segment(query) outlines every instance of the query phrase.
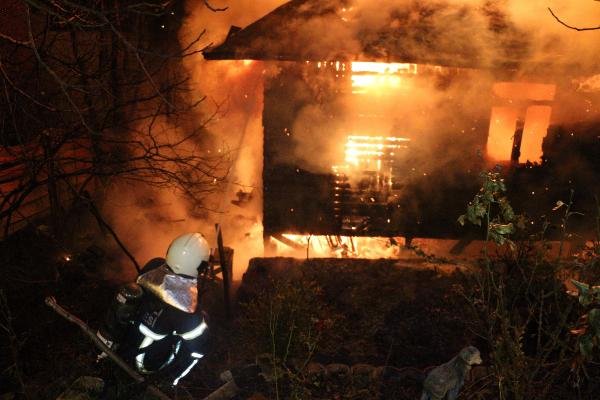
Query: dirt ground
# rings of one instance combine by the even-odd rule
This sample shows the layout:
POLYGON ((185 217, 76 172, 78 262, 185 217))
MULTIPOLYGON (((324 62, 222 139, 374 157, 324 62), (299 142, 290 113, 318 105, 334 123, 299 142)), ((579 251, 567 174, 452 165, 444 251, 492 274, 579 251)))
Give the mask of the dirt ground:
MULTIPOLYGON (((245 277, 238 297, 242 303, 250 301, 266 280, 304 274, 324 288, 321 300, 331 305, 335 314, 345 316, 345 323, 339 327, 337 337, 344 331, 346 346, 334 346, 315 355, 315 362, 407 366, 427 367, 448 360, 464 344, 470 341, 470 336, 460 322, 460 307, 453 300, 449 302, 459 275, 440 274, 429 266, 415 264, 408 269, 387 261, 346 262, 335 259, 317 260, 305 264, 293 259, 255 259, 245 277)), ((18 381, 23 380, 28 397, 38 399, 54 399, 80 375, 96 376, 102 372, 96 362, 97 350, 77 328, 58 316, 43 303, 46 296, 54 296, 61 305, 83 319, 92 327, 99 327, 117 286, 136 275, 132 266, 121 267, 126 271, 115 275, 116 256, 96 245, 72 253, 61 247, 46 233, 31 229, 18 233, 2 243, 3 267, 1 273, 6 302, 3 312, 10 312, 12 318, 7 336, 13 336, 13 341, 2 338, 2 392, 19 392, 18 381), (13 352, 15 343, 19 351, 13 352)), ((228 368, 250 362, 263 350, 258 344, 243 343, 247 338, 239 334, 240 319, 225 320, 220 286, 214 284, 204 296, 204 304, 211 314, 213 351, 185 382, 181 389, 195 398, 203 396, 219 385, 218 374, 228 368)), ((236 302, 236 313, 242 313, 246 310, 236 302)))

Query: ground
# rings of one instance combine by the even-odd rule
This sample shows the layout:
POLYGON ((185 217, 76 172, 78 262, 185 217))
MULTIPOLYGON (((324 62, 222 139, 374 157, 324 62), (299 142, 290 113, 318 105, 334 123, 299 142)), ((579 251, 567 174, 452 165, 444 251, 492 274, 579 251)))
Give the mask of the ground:
MULTIPOLYGON (((238 375, 249 365, 259 365, 262 378, 251 378, 238 398, 357 399, 416 399, 420 394, 422 381, 429 370, 453 357, 464 346, 473 345, 481 349, 485 367, 477 370, 464 388, 463 399, 492 399, 490 388, 490 344, 481 337, 482 327, 469 301, 471 266, 448 264, 430 257, 408 261, 328 259, 301 260, 285 258, 253 259, 235 298, 233 319, 225 318, 220 284, 210 284, 202 302, 211 315, 211 351, 204 360, 182 383, 177 393, 157 382, 174 399, 202 399, 220 385, 219 374, 231 368, 238 375)), ((55 399, 80 376, 103 376, 107 366, 96 363, 97 350, 79 330, 44 305, 44 297, 51 295, 62 305, 94 327, 99 326, 117 285, 135 276, 133 267, 117 259, 118 249, 87 242, 85 248, 69 254, 43 229, 27 229, 2 242, 3 266, 1 278, 7 302, 2 312, 10 311, 13 318, 10 325, 15 341, 3 339, 0 358, 3 370, 1 387, 6 397, 19 391, 19 379, 23 380, 28 398, 55 399), (16 342, 19 352, 11 352, 16 342)), ((144 391, 121 376, 120 381, 136 394, 144 391)))

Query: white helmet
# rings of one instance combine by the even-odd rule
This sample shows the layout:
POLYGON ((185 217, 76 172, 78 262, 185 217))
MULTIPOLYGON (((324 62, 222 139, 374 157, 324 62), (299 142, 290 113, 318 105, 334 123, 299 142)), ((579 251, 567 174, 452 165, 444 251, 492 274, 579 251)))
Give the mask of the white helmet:
POLYGON ((188 233, 180 236, 173 240, 167 251, 166 260, 167 265, 177 274, 181 274, 193 277, 198 277, 198 269, 203 262, 208 262, 210 255, 210 247, 207 241, 201 233, 188 233))

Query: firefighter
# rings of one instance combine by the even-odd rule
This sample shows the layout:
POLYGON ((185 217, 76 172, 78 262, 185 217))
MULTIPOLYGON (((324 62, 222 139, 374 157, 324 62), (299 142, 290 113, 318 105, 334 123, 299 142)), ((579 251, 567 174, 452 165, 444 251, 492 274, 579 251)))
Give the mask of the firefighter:
POLYGON ((135 283, 127 284, 119 290, 107 315, 105 326, 98 333, 98 337, 136 368, 142 374, 164 373, 171 377, 171 385, 176 386, 204 356, 206 344, 207 316, 200 308, 198 302, 197 280, 199 273, 208 267, 211 249, 203 235, 199 233, 187 233, 176 238, 170 245, 164 258, 154 258, 145 265, 135 283))

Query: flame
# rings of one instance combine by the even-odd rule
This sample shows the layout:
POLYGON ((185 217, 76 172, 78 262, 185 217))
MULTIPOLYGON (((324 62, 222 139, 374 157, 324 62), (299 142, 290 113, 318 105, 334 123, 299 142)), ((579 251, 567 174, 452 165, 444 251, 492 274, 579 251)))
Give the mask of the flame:
POLYGON ((344 77, 347 70, 351 70, 352 93, 357 94, 369 93, 369 89, 399 89, 407 86, 410 82, 402 75, 415 75, 419 72, 417 64, 407 63, 390 63, 368 62, 353 62, 349 63, 338 61, 318 61, 315 66, 319 69, 331 69, 336 71, 336 78, 344 77))
POLYGON ((355 88, 376 87, 399 88, 401 87, 403 82, 401 78, 396 76, 381 75, 371 74, 366 75, 352 75, 352 87, 355 88))
POLYGON ((418 69, 417 64, 405 63, 389 63, 367 62, 351 62, 351 69, 353 73, 366 72, 381 74, 396 74, 400 73, 417 74, 418 69))
POLYGON ((543 154, 542 144, 547 132, 548 126, 549 128, 552 109, 550 106, 531 106, 527 108, 521 143, 519 162, 531 161, 532 162, 540 162, 543 154))
POLYGON ((556 85, 522 82, 498 82, 492 87, 493 92, 499 99, 508 100, 510 105, 497 106, 492 108, 487 146, 487 154, 493 161, 510 161, 514 153, 519 155, 518 160, 512 161, 523 163, 527 161, 534 162, 540 162, 543 154, 542 144, 550 124, 552 109, 549 103, 554 100, 556 92, 556 85), (515 140, 516 129, 522 129, 522 134, 520 140, 515 140), (532 102, 547 102, 539 106, 532 102))
POLYGON ((289 233, 281 234, 286 240, 294 244, 294 247, 288 245, 274 237, 270 237, 270 242, 274 245, 279 256, 301 256, 306 257, 308 252, 308 257, 319 258, 331 257, 336 258, 363 258, 368 259, 391 258, 398 258, 401 250, 400 245, 404 242, 402 238, 393 238, 393 242, 390 238, 384 237, 360 237, 325 235, 306 235, 289 233))
POLYGON ((497 161, 510 161, 512 152, 514 135, 518 117, 518 113, 516 109, 512 107, 493 107, 491 114, 489 131, 487 145, 487 154, 490 159, 497 161))
POLYGON ((353 94, 362 94, 368 92, 368 89, 397 89, 407 86, 407 81, 400 76, 406 74, 413 75, 418 73, 417 64, 401 63, 354 62, 353 62, 351 64, 352 77, 351 75, 353 94))
POLYGON ((223 66, 227 67, 222 69, 225 71, 225 79, 235 78, 244 74, 247 74, 257 63, 256 61, 248 59, 242 60, 227 60, 218 62, 223 66))
MULTIPOLYGON (((356 167, 363 163, 368 165, 373 161, 377 161, 377 170, 381 170, 382 162, 383 158, 390 158, 395 156, 397 150, 408 147, 405 143, 410 142, 410 138, 398 137, 370 136, 362 135, 349 135, 345 147, 345 162, 356 167)), ((338 166, 334 166, 335 173, 338 166)))

